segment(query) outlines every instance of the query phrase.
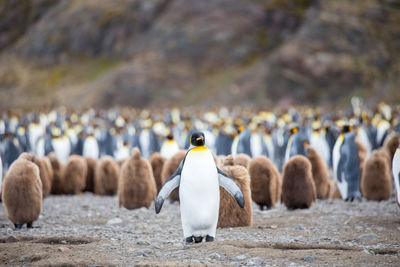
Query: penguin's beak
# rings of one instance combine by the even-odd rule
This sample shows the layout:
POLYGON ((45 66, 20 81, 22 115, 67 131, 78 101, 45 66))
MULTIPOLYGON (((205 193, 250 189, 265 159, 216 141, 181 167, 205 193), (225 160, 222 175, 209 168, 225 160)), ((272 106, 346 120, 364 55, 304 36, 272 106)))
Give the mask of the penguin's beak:
POLYGON ((196 142, 197 141, 203 140, 203 137, 200 137, 196 138, 196 142))

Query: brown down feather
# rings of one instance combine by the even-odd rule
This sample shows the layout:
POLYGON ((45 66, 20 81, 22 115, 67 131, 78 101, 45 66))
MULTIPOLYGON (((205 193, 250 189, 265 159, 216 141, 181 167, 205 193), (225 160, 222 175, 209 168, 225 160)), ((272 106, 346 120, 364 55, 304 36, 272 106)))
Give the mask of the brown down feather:
POLYGON ((166 160, 160 153, 156 152, 150 156, 149 161, 151 165, 157 189, 157 192, 159 192, 162 186, 162 183, 161 174, 163 166, 166 160))
POLYGON ((52 152, 47 156, 50 161, 53 171, 53 179, 51 191, 52 194, 62 194, 64 193, 64 189, 63 172, 64 166, 58 159, 54 152, 52 152))
POLYGON ((364 170, 361 178, 360 185, 360 190, 364 198, 368 200, 374 200, 378 201, 387 200, 390 198, 392 191, 392 186, 391 169, 388 163, 388 159, 390 156, 386 149, 380 149, 374 151, 371 155, 366 161, 364 165, 364 170))
POLYGON ((247 169, 241 166, 237 165, 235 166, 224 166, 221 168, 223 172, 232 177, 235 182, 241 190, 243 194, 245 203, 244 208, 240 208, 235 199, 226 191, 220 186, 220 203, 218 223, 217 227, 233 227, 250 226, 252 223, 252 205, 250 185, 250 178, 247 169))
POLYGON ((390 158, 390 164, 392 163, 394 155, 400 143, 400 135, 397 133, 393 133, 385 140, 384 147, 388 150, 390 158))
POLYGON ((239 165, 245 167, 247 169, 249 168, 249 164, 251 159, 247 154, 241 153, 234 157, 234 165, 239 165))
POLYGON ((94 159, 90 157, 85 157, 85 159, 87 167, 86 183, 84 191, 94 192, 94 178, 97 161, 94 159))
POLYGON ((87 168, 87 163, 84 157, 77 155, 71 155, 68 159, 64 169, 64 179, 63 177, 64 185, 64 193, 69 194, 77 194, 82 193, 86 186, 87 168))
POLYGON ((267 157, 263 156, 259 156, 251 160, 249 166, 249 170, 251 182, 251 187, 252 197, 253 201, 259 205, 261 210, 263 210, 265 206, 268 209, 274 207, 280 198, 281 196, 281 180, 279 172, 273 164, 267 157))
POLYGON ((140 156, 140 151, 136 148, 132 154, 131 158, 126 161, 122 167, 118 188, 119 207, 120 205, 130 210, 143 207, 149 208, 152 202, 155 200, 157 192, 156 184, 153 176, 153 172, 150 163, 145 159, 140 156))
POLYGON ((30 223, 38 219, 42 208, 42 184, 40 179, 38 166, 32 162, 20 157, 11 165, 4 179, 3 183, 2 198, 9 219, 14 223, 22 223, 20 224, 30 223))
POLYGON ((301 155, 298 155, 291 158, 284 166, 283 172, 282 189, 282 198, 283 202, 288 209, 307 208, 311 207, 312 203, 316 198, 316 190, 314 182, 312 176, 311 167, 311 163, 306 157, 301 155))
POLYGON ((330 195, 331 185, 331 183, 329 179, 329 175, 328 168, 326 164, 322 158, 315 149, 310 146, 307 146, 307 157, 310 161, 312 168, 312 175, 316 188, 317 198, 320 199, 328 199, 330 195))
POLYGON ((51 176, 50 178, 51 173, 49 173, 48 169, 47 164, 43 158, 42 158, 37 157, 32 153, 23 152, 19 157, 27 160, 37 165, 39 169, 39 173, 42 184, 42 190, 43 198, 46 197, 50 194, 51 188, 51 176))
POLYGON ((112 157, 108 156, 104 156, 97 162, 95 170, 94 183, 94 193, 100 195, 114 195, 117 193, 119 176, 120 174, 119 166, 112 157))

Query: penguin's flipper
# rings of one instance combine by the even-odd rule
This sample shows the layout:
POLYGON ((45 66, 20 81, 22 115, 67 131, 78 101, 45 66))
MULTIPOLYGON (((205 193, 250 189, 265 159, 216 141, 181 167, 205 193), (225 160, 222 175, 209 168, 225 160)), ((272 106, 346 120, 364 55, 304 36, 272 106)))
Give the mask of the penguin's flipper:
POLYGON ((158 214, 160 211, 165 200, 172 191, 180 185, 181 173, 183 165, 183 161, 182 161, 178 168, 167 180, 162 187, 158 195, 156 200, 155 207, 156 214, 158 214))
POLYGON ((241 208, 244 208, 244 198, 243 194, 240 189, 231 177, 230 177, 217 167, 219 184, 221 186, 234 197, 238 204, 241 208))

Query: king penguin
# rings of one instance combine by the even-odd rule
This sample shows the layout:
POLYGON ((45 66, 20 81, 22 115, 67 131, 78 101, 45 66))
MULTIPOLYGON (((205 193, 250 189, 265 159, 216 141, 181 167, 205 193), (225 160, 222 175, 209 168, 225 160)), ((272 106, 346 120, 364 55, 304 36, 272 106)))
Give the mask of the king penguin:
POLYGON ((190 139, 191 145, 184 158, 181 162, 178 168, 165 183, 158 194, 155 206, 155 210, 158 215, 164 202, 173 189, 179 186, 180 207, 183 232, 186 243, 201 242, 205 236, 206 242, 214 241, 218 219, 220 198, 219 191, 219 186, 221 186, 233 196, 240 207, 244 208, 244 198, 243 194, 232 178, 228 176, 217 167, 212 154, 210 150, 205 146, 205 138, 203 132, 194 132, 190 139))
POLYGON ((395 183, 396 193, 397 204, 400 206, 400 144, 397 149, 393 158, 392 165, 392 171, 395 183))
POLYGON ((361 174, 360 167, 360 160, 358 154, 358 150, 357 145, 355 141, 355 133, 352 129, 352 126, 344 125, 342 131, 335 144, 333 151, 333 168, 337 181, 338 188, 341 194, 342 198, 346 201, 350 200, 351 201, 355 199, 361 200, 360 185, 361 174))

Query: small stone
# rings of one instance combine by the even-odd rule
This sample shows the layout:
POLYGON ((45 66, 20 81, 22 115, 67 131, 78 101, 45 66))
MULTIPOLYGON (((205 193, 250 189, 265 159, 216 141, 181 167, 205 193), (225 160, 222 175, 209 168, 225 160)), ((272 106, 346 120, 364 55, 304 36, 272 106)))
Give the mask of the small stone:
POLYGON ((146 241, 137 241, 137 243, 135 244, 140 245, 150 245, 150 243, 146 241))
POLYGON ((221 259, 221 256, 217 253, 213 253, 208 256, 212 259, 219 260, 221 259))
POLYGON ((375 234, 371 233, 372 234, 365 234, 358 236, 355 240, 355 241, 360 242, 364 242, 373 240, 379 238, 379 236, 375 234))
POLYGON ((15 231, 13 229, 9 228, 7 228, 7 234, 9 235, 13 235, 11 234, 15 231))
POLYGON ((193 259, 189 262, 196 264, 200 264, 200 261, 195 259, 193 259))
POLYGON ((295 229, 298 230, 304 230, 306 229, 302 226, 304 225, 299 224, 295 226, 295 229))
POLYGON ((242 261, 246 259, 251 257, 251 255, 247 253, 248 254, 244 254, 234 257, 233 260, 236 261, 242 261))
POLYGON ((366 248, 365 250, 364 248, 363 253, 370 255, 371 254, 366 248))
POLYGON ((276 225, 271 225, 270 228, 273 229, 277 229, 279 227, 276 225))
POLYGON ((69 250, 69 248, 65 247, 59 247, 58 250, 60 252, 65 252, 69 250))
POLYGON ((261 266, 265 265, 265 261, 262 259, 258 257, 250 259, 247 263, 247 265, 254 266, 261 266))
POLYGON ((306 256, 305 258, 304 256, 304 261, 311 262, 315 260, 315 258, 310 256, 306 256))
POLYGON ((107 225, 113 225, 122 223, 122 219, 118 218, 115 218, 108 220, 106 224, 107 225))
POLYGON ((18 240, 15 236, 11 235, 12 236, 7 237, 6 241, 5 239, 6 243, 11 243, 19 241, 18 240))
POLYGON ((63 240, 59 243, 63 244, 67 244, 67 241, 65 240, 63 240))
POLYGON ((148 248, 146 248, 144 249, 135 251, 134 256, 147 256, 152 253, 152 250, 148 248))
POLYGON ((152 244, 151 246, 150 244, 150 248, 157 249, 161 249, 161 247, 160 246, 156 244, 152 244))

